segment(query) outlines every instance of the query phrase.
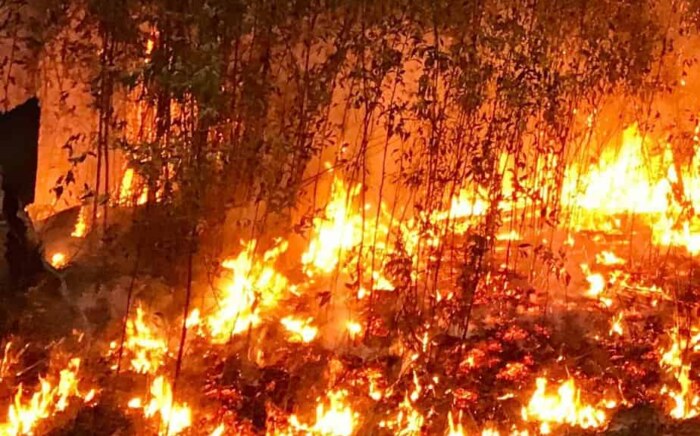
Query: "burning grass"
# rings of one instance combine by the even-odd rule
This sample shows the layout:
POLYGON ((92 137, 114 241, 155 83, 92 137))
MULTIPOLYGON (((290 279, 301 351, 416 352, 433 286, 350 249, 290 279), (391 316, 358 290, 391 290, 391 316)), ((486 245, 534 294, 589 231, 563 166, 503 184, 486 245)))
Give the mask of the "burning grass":
MULTIPOLYGON (((581 215, 573 230, 561 231, 561 245, 575 260, 556 264, 553 250, 537 233, 523 235, 510 229, 495 239, 485 275, 470 287, 470 272, 443 245, 448 238, 459 251, 475 249, 475 234, 484 211, 478 197, 458 191, 446 210, 392 224, 386 206, 359 202, 360 186, 351 188, 338 176, 334 176, 326 206, 313 221, 305 249, 298 255, 288 252, 288 242, 279 236, 267 247, 257 240, 243 241, 233 255, 223 260, 213 291, 199 288, 184 322, 174 315, 165 321, 140 299, 131 305, 122 336, 108 329, 96 344, 108 340, 108 347, 93 347, 72 358, 56 375, 42 376, 33 391, 16 384, 0 434, 30 434, 55 421, 69 409, 96 407, 102 394, 138 429, 159 434, 203 434, 330 435, 385 434, 512 435, 557 434, 571 430, 604 431, 620 412, 650 403, 668 417, 664 429, 699 415, 700 401, 694 367, 700 354, 700 328, 695 319, 696 304, 682 284, 694 280, 693 239, 662 238, 676 230, 663 227, 675 210, 667 195, 673 182, 670 176, 658 182, 630 175, 631 189, 646 182, 649 200, 620 204, 603 189, 580 191, 581 215), (639 260, 621 255, 631 242, 619 240, 609 226, 622 211, 635 214, 649 230, 649 240, 658 246, 675 245, 676 257, 667 259, 669 268, 650 272, 639 260), (517 270, 531 258, 560 272, 560 290, 548 292, 536 288, 517 270), (93 375, 102 371, 103 384, 91 389, 78 387, 84 360, 105 362, 90 369, 93 375), (430 275, 439 260, 449 281, 430 275), (518 252, 517 261, 507 259, 511 250, 518 252)), ((635 130, 626 130, 620 161, 598 164, 595 177, 624 165, 626 174, 641 168, 629 164, 631 149, 641 144, 635 130)), ((18 345, 7 341, 0 369, 3 384, 19 363, 18 345)), ((522 207, 502 199, 497 209, 522 207)))

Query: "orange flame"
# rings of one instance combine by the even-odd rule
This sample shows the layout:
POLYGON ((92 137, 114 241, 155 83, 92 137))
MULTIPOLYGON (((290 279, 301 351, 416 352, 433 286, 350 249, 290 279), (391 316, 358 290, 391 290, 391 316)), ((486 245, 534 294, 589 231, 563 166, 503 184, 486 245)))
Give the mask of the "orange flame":
POLYGON ((228 259, 223 263, 223 267, 231 272, 231 276, 224 285, 223 294, 217 311, 207 318, 207 324, 213 342, 220 343, 226 342, 231 336, 242 332, 260 323, 263 312, 276 306, 288 283, 286 278, 275 270, 274 264, 278 258, 287 248, 288 244, 285 240, 276 247, 269 250, 260 257, 255 255, 257 241, 253 240, 243 244, 244 248, 236 258, 228 259))
POLYGON ((150 400, 144 406, 140 398, 134 398, 129 401, 129 407, 135 409, 143 409, 144 416, 147 418, 159 417, 160 427, 159 434, 163 435, 170 434, 175 435, 180 433, 192 425, 192 414, 190 409, 187 404, 174 403, 172 388, 169 382, 161 375, 154 379, 150 389, 150 400))
POLYGON ((318 332, 318 328, 311 325, 313 318, 302 319, 298 319, 291 316, 288 316, 280 320, 281 323, 290 334, 289 341, 292 342, 299 342, 308 343, 314 340, 318 332))
MULTIPOLYGON (((131 355, 130 366, 133 371, 144 374, 154 374, 163 364, 168 351, 168 347, 166 339, 160 330, 147 319, 144 309, 138 304, 132 318, 128 319, 126 326, 126 336, 124 347, 131 355)), ((112 343, 111 348, 116 350, 116 343, 112 343)))
POLYGON ((57 252, 52 255, 50 259, 50 263, 53 267, 57 269, 61 269, 65 267, 67 264, 67 259, 65 254, 61 252, 57 252))
POLYGON ((78 214, 78 218, 76 222, 73 230, 70 236, 77 238, 82 238, 86 236, 87 230, 87 219, 86 217, 88 212, 86 206, 81 206, 78 214))
POLYGON ((552 430, 552 425, 566 424, 586 429, 602 427, 607 419, 604 411, 583 403, 580 398, 581 392, 576 386, 573 378, 569 378, 556 389, 556 393, 547 393, 547 378, 541 377, 536 379, 536 389, 527 406, 521 409, 523 421, 540 422, 540 433, 549 434, 552 430))
POLYGON ((15 436, 15 435, 32 434, 40 422, 49 418, 57 413, 65 410, 73 397, 83 398, 85 402, 91 401, 95 394, 95 390, 91 390, 84 394, 79 391, 77 374, 79 370, 81 362, 79 358, 73 358, 68 363, 67 367, 61 370, 56 384, 52 384, 49 380, 42 378, 39 382, 39 389, 29 398, 25 398, 21 384, 18 388, 9 407, 7 415, 8 421, 0 424, 0 435, 15 436))
POLYGON ((320 401, 316 408, 316 417, 314 425, 303 424, 296 415, 292 415, 289 420, 290 428, 286 431, 276 431, 275 436, 300 434, 324 436, 348 436, 352 435, 359 422, 359 414, 354 412, 350 406, 346 404, 347 391, 341 389, 328 392, 326 396, 328 406, 324 401, 320 401))

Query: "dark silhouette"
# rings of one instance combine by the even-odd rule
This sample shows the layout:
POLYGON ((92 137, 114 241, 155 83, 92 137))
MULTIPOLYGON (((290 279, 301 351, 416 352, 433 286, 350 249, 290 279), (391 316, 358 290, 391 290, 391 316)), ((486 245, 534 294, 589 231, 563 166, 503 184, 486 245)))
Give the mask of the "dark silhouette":
POLYGON ((39 247, 27 238, 28 225, 22 218, 23 206, 33 202, 36 179, 40 110, 37 98, 32 98, 23 104, 0 116, 0 166, 2 170, 2 181, 3 199, 2 210, 4 219, 8 227, 6 238, 6 250, 5 255, 10 275, 10 281, 14 288, 21 288, 31 285, 43 267, 39 247))

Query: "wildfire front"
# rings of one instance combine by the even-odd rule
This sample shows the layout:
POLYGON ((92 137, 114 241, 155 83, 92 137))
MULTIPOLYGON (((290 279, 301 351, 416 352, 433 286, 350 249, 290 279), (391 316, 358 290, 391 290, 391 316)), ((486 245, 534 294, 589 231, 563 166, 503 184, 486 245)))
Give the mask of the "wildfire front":
MULTIPOLYGON (((700 247, 700 75, 694 54, 700 51, 700 6, 693 1, 617 0, 345 1, 45 1, 0 1, 0 96, 8 114, 33 94, 29 146, 0 138, 0 149, 20 150, 1 157, 7 168, 35 153, 39 165, 11 174, 36 186, 33 196, 4 183, 13 207, 3 207, 7 245, 27 247, 26 261, 10 253, 0 287, 0 436, 96 434, 323 436, 392 435, 700 434, 700 293, 697 257, 700 247)), ((18 138, 26 131, 18 124, 2 126, 18 138)))

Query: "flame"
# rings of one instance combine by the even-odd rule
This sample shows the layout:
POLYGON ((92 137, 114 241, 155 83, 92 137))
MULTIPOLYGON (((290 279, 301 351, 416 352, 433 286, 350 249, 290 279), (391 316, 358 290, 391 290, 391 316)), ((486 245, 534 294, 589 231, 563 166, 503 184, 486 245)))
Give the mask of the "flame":
POLYGON ((612 318, 611 326, 609 332, 610 336, 616 335, 618 336, 622 336, 624 332, 623 323, 622 324, 623 318, 623 312, 619 312, 612 318))
POLYGON ((153 380, 150 389, 150 399, 144 406, 142 399, 137 397, 130 400, 128 406, 133 409, 143 409, 143 413, 146 418, 159 418, 159 434, 164 435, 175 435, 180 433, 192 425, 192 414, 190 409, 187 404, 175 403, 171 385, 161 374, 153 380))
MULTIPOLYGON (((644 140, 636 124, 629 127, 623 132, 621 149, 617 151, 607 147, 600 156, 599 163, 589 168, 585 175, 585 188, 574 196, 576 205, 584 210, 593 211, 600 214, 612 215, 623 213, 645 213, 664 212, 667 207, 667 196, 670 191, 670 186, 664 180, 655 185, 651 182, 647 166, 642 154, 644 146, 644 140)), ((574 194, 575 186, 565 186, 564 192, 568 194, 574 194)), ((575 164, 569 167, 570 172, 577 173, 579 169, 575 164)), ((570 174, 569 183, 575 183, 577 179, 574 174, 570 174)))
POLYGON ((521 235, 516 231, 515 230, 511 230, 511 231, 500 233, 496 235, 496 240, 501 241, 517 241, 522 239, 521 235))
POLYGON ((590 298, 594 298, 601 302, 604 306, 609 307, 613 305, 613 300, 603 295, 606 288, 606 281, 601 273, 595 273, 591 272, 587 264, 581 264, 581 269, 584 274, 589 286, 584 295, 590 298))
POLYGON ((0 423, 0 435, 6 436, 15 435, 32 434, 39 423, 66 409, 74 397, 83 398, 86 403, 94 399, 95 391, 91 390, 82 395, 78 388, 78 373, 81 361, 79 358, 73 358, 68 363, 66 368, 60 370, 57 383, 53 385, 48 379, 40 378, 38 390, 33 393, 31 397, 25 398, 24 392, 20 384, 7 411, 7 422, 0 423))
MULTIPOLYGON (((700 175, 690 169, 678 174, 674 155, 669 144, 662 145, 663 153, 650 156, 651 140, 643 136, 637 125, 633 124, 623 131, 620 150, 605 149, 601 155, 598 163, 585 170, 574 163, 567 168, 562 193, 563 202, 578 209, 572 218, 573 226, 578 229, 612 231, 619 228, 619 220, 611 217, 627 214, 640 215, 651 228, 653 242, 658 245, 684 247, 691 255, 700 252, 700 224, 694 219, 677 219, 683 214, 682 202, 688 201, 696 211, 700 205, 700 199, 689 196, 700 188, 700 175), (685 186, 684 191, 680 202, 674 200, 674 188, 678 186, 685 186)), ((693 168, 698 164, 687 166, 693 168)))
MULTIPOLYGON (((131 354, 130 365, 131 369, 138 373, 147 374, 154 374, 163 364, 168 351, 167 341, 156 327, 146 319, 145 311, 139 303, 132 318, 127 320, 126 329, 126 338, 124 344, 124 348, 131 354)), ((116 349, 115 345, 111 346, 116 349)))
POLYGON ((153 35, 152 35, 147 38, 145 54, 150 60, 150 57, 153 51, 155 44, 155 39, 153 35))
POLYGON ((350 210, 350 206, 360 192, 361 185, 356 185, 349 190, 341 179, 335 176, 332 183, 330 198, 324 212, 325 217, 314 217, 313 222, 314 231, 306 251, 302 256, 302 264, 307 275, 312 276, 318 273, 329 273, 333 271, 341 259, 342 253, 362 243, 362 216, 350 210))
POLYGON ((602 252, 596 255, 596 263, 603 265, 623 265, 626 263, 625 260, 617 256, 613 251, 603 250, 602 252))
POLYGON ((147 188, 144 186, 137 187, 135 170, 132 168, 126 168, 122 177, 117 199, 118 204, 124 206, 132 205, 134 202, 134 198, 136 198, 135 205, 142 205, 146 203, 148 199, 148 195, 147 188))
POLYGON ((461 423, 461 411, 456 423, 455 423, 452 412, 451 410, 448 414, 448 429, 447 436, 467 436, 467 433, 461 423))
POLYGON ((414 435, 418 435, 422 434, 422 429, 425 421, 424 417, 415 407, 407 394, 399 405, 399 409, 397 415, 391 420, 380 422, 380 427, 386 427, 392 430, 393 434, 404 436, 414 435))
POLYGON ((211 432, 209 436, 223 436, 225 433, 225 426, 223 423, 218 426, 211 432))
POLYGON ((213 342, 220 343, 228 341, 231 336, 240 333, 258 325, 261 321, 262 313, 276 306, 288 284, 287 279, 275 270, 274 264, 281 254, 287 249, 288 244, 285 240, 277 246, 267 251, 261 256, 255 255, 257 241, 253 240, 243 244, 244 248, 238 256, 224 261, 222 266, 230 272, 230 276, 223 286, 223 293, 219 307, 206 321, 213 342))
POLYGON ((50 263, 53 267, 57 269, 60 269, 64 268, 67 264, 67 259, 65 254, 61 252, 56 252, 51 256, 50 263))
POLYGON ((357 322, 352 320, 348 320, 346 323, 346 329, 350 338, 354 340, 360 336, 363 330, 363 328, 361 324, 357 322))
POLYGON ((395 417, 380 422, 378 426, 390 429, 394 434, 404 436, 417 435, 422 434, 422 429, 425 422, 424 416, 414 407, 414 403, 420 398, 423 388, 415 371, 413 374, 413 387, 410 393, 406 393, 403 400, 399 405, 398 412, 395 417))
POLYGON ((82 238, 86 236, 87 230, 87 216, 88 212, 86 206, 81 206, 80 211, 79 209, 78 217, 73 230, 70 236, 77 238, 82 238))
POLYGON ((0 361, 0 383, 5 378, 9 376, 11 372, 13 367, 19 362, 19 358, 22 351, 16 352, 13 348, 14 343, 12 341, 8 341, 3 348, 3 352, 0 361))
POLYGON ((567 424, 585 429, 602 427, 606 421, 606 415, 604 411, 581 402, 581 392, 576 386, 573 378, 569 378, 556 389, 556 393, 547 393, 547 378, 541 377, 536 379, 536 389, 527 406, 522 408, 521 414, 524 421, 534 422, 540 422, 540 433, 545 434, 551 433, 552 425, 567 424))
POLYGON ((668 413, 675 419, 688 419, 700 415, 700 397, 697 393, 697 389, 693 384, 690 378, 690 374, 692 367, 691 363, 687 361, 687 355, 690 351, 695 352, 700 351, 700 333, 695 328, 688 337, 681 335, 676 327, 670 334, 671 343, 668 349, 662 350, 659 364, 671 376, 675 378, 680 390, 679 390, 665 384, 661 389, 661 394, 665 394, 673 400, 674 407, 668 413))
POLYGON ((382 384, 383 377, 382 373, 379 371, 371 369, 367 371, 368 396, 375 401, 378 401, 384 397, 385 390, 379 386, 381 382, 382 384))
POLYGON ((329 201, 325 208, 322 217, 313 218, 313 229, 308 246, 301 259, 304 272, 310 277, 329 274, 341 265, 344 271, 354 271, 359 257, 364 261, 358 266, 364 273, 365 280, 359 286, 357 297, 362 300, 373 291, 392 291, 396 288, 381 270, 383 256, 389 252, 385 242, 389 232, 389 219, 384 205, 380 204, 375 215, 372 204, 358 205, 359 195, 363 185, 357 184, 349 188, 340 177, 335 176, 332 182, 329 201), (367 279, 371 280, 371 290, 368 286, 367 279))
POLYGON ((298 319, 291 316, 288 316, 280 320, 281 323, 290 334, 289 341, 292 342, 299 342, 308 343, 314 340, 318 333, 318 328, 311 325, 313 318, 302 319, 298 319))
POLYGON ((186 319, 185 324, 187 328, 193 328, 198 327, 200 326, 202 322, 201 318, 200 311, 197 307, 190 312, 190 313, 186 319))
POLYGON ((489 204, 483 199, 487 197, 481 192, 475 195, 475 191, 463 187, 456 196, 451 199, 448 217, 452 219, 456 219, 475 216, 481 216, 485 214, 489 204))
POLYGON ((316 410, 316 417, 314 425, 309 425, 302 423, 296 415, 290 416, 289 421, 290 427, 287 432, 277 432, 276 435, 291 435, 297 432, 308 435, 331 436, 348 436, 352 435, 359 422, 359 414, 353 411, 351 407, 345 403, 348 393, 345 389, 329 391, 326 397, 328 405, 323 401, 319 401, 316 410))

